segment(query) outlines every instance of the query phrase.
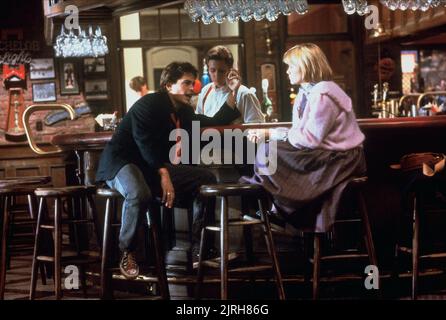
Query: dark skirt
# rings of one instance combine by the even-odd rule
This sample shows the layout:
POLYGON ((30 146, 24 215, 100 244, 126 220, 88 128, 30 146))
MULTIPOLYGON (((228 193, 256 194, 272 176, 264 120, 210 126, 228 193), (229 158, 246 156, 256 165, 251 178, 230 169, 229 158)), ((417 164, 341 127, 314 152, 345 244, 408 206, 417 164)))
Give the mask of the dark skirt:
MULTIPOLYGON (((272 195, 273 201, 277 209, 288 222, 299 228, 309 229, 316 232, 324 232, 329 231, 334 222, 338 205, 343 191, 352 178, 364 175, 367 170, 362 146, 346 151, 333 151, 317 149, 297 149, 286 141, 277 141, 277 168, 273 174, 264 174, 264 160, 257 159, 254 168, 254 177, 241 177, 241 182, 261 185, 272 195)), ((269 144, 260 145, 259 152, 267 156, 271 154, 269 144)))

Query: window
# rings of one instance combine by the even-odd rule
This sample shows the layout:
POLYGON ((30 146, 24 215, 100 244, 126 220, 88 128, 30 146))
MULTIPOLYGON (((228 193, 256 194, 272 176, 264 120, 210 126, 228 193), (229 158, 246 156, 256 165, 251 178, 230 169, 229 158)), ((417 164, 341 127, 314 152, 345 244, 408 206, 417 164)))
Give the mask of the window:
POLYGON ((211 39, 218 39, 232 37, 240 37, 239 24, 226 22, 222 24, 213 23, 209 25, 205 25, 201 23, 194 23, 190 18, 184 9, 177 7, 178 8, 155 9, 148 9, 142 10, 138 13, 128 15, 120 17, 121 36, 121 40, 188 40, 211 39))

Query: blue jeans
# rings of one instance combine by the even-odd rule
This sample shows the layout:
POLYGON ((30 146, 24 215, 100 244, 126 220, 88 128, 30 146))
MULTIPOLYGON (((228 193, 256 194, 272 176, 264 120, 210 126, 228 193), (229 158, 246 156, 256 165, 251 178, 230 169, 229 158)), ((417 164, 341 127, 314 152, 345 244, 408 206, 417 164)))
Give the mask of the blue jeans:
MULTIPOLYGON (((124 198, 122 210, 121 228, 119 238, 119 246, 122 251, 126 250, 133 251, 136 246, 135 239, 136 232, 141 219, 143 219, 146 212, 153 203, 153 197, 159 196, 160 190, 160 184, 159 177, 152 177, 152 181, 147 181, 140 169, 135 164, 127 164, 119 170, 115 177, 111 180, 106 181, 108 186, 118 191, 124 198)), ((175 203, 180 203, 184 204, 189 201, 193 200, 193 237, 195 242, 199 241, 200 233, 204 224, 209 224, 215 222, 215 199, 209 199, 205 204, 199 196, 199 189, 201 185, 210 184, 215 184, 217 181, 214 175, 208 170, 198 167, 182 165, 168 165, 166 167, 169 173, 175 192, 175 203)))
POLYGON ((119 246, 122 251, 127 250, 133 251, 135 248, 135 235, 140 221, 144 216, 149 207, 152 196, 151 192, 140 169, 135 164, 127 164, 119 170, 115 177, 111 180, 106 181, 108 186, 118 191, 124 198, 124 202, 122 208, 121 227, 119 237, 119 246))

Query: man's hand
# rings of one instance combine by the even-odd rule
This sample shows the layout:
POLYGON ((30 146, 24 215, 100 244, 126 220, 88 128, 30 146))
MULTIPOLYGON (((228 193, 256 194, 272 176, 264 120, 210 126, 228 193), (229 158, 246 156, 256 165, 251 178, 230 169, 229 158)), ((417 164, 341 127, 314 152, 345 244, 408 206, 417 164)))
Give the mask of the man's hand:
POLYGON ((229 73, 228 74, 226 82, 231 91, 236 94, 239 87, 240 87, 241 83, 241 79, 239 74, 235 69, 231 69, 229 73))
POLYGON ((252 142, 252 143, 256 143, 260 141, 265 141, 269 139, 269 129, 249 129, 248 132, 248 137, 247 135, 248 140, 252 142))
POLYGON ((164 203, 167 208, 172 208, 173 206, 174 201, 175 197, 175 193, 173 185, 171 181, 170 176, 166 168, 160 168, 159 171, 160 176, 161 180, 162 198, 162 203, 164 203))

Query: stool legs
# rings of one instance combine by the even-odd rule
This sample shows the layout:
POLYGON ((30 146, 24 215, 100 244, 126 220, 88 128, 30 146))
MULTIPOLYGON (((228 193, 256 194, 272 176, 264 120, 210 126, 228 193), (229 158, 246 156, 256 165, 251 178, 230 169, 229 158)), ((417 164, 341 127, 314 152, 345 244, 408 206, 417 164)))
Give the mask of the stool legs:
POLYGON ((54 282, 56 297, 57 300, 61 299, 62 295, 61 282, 61 253, 62 241, 61 218, 61 198, 57 197, 54 204, 54 264, 54 282))
MULTIPOLYGON (((363 195, 359 190, 357 195, 359 208, 360 218, 362 224, 363 234, 365 244, 370 264, 378 267, 376 254, 374 246, 370 223, 368 215, 367 209, 363 195)), ((321 256, 321 247, 322 237, 328 233, 314 233, 313 248, 313 275, 312 292, 312 296, 314 300, 318 299, 319 295, 320 276, 321 256)), ((378 288, 380 288, 380 283, 378 283, 378 288)), ((378 293, 379 296, 379 290, 378 293)))
POLYGON ((313 277, 312 294, 313 300, 317 300, 319 296, 320 273, 320 269, 321 249, 321 242, 322 234, 320 233, 314 233, 314 239, 313 244, 314 248, 313 255, 313 277))
MULTIPOLYGON (((250 263, 254 262, 253 244, 252 231, 251 226, 245 226, 247 225, 243 226, 243 232, 245 251, 246 260, 250 263)), ((242 197, 241 202, 241 210, 242 214, 249 214, 249 207, 247 203, 248 199, 242 197)))
POLYGON ((221 235, 220 239, 221 255, 221 263, 220 267, 221 279, 221 300, 227 300, 228 280, 228 241, 229 243, 227 226, 228 224, 228 208, 227 197, 221 197, 221 212, 220 221, 221 235))
POLYGON ((0 266, 1 270, 0 277, 0 300, 4 300, 4 294, 6 281, 7 253, 7 244, 9 221, 9 197, 4 195, 3 199, 3 216, 2 235, 2 239, 1 246, 2 244, 1 255, 1 259, 0 266))
POLYGON ((370 222, 368 215, 367 209, 363 195, 360 193, 358 197, 359 197, 359 209, 363 226, 364 238, 365 243, 370 262, 370 264, 377 266, 377 260, 373 240, 371 229, 370 222))
POLYGON ((283 285, 282 278, 280 270, 276 251, 273 239, 270 225, 267 212, 266 211, 262 199, 259 199, 258 202, 260 211, 262 215, 262 220, 265 222, 262 226, 264 231, 266 244, 267 244, 267 248, 272 261, 274 275, 275 277, 278 294, 280 300, 285 300, 285 295, 283 285))
MULTIPOLYGON (((229 244, 228 221, 228 200, 227 196, 221 196, 221 205, 220 226, 219 230, 220 234, 220 283, 221 281, 220 296, 221 300, 226 300, 228 297, 228 258, 229 244)), ((272 261, 273 270, 278 292, 279 299, 285 299, 284 289, 276 252, 267 213, 264 206, 263 199, 259 199, 258 203, 262 218, 262 225, 266 243, 269 255, 272 261)), ((204 258, 203 258, 206 239, 207 225, 201 230, 200 252, 199 257, 197 278, 196 297, 198 300, 200 297, 203 278, 204 258)), ((250 232, 248 232, 249 226, 244 226, 245 242, 252 240, 250 232)), ((247 252, 247 257, 252 258, 252 252, 247 252)), ((252 250, 252 244, 247 246, 248 250, 252 250)), ((211 231, 216 231, 212 229, 211 231)))
POLYGON ((160 239, 159 229, 160 223, 159 214, 155 215, 154 210, 149 210, 146 214, 149 225, 150 231, 154 246, 155 250, 155 259, 156 271, 158 276, 158 280, 160 289, 160 294, 163 299, 170 299, 170 295, 169 290, 165 265, 164 256, 160 239))
POLYGON ((206 240, 206 227, 204 227, 201 231, 200 243, 199 252, 198 269, 197 274, 196 295, 196 299, 200 299, 201 297, 201 289, 203 281, 204 274, 203 269, 204 268, 203 263, 204 248, 204 244, 206 240))
POLYGON ((419 214, 421 207, 421 200, 420 194, 417 193, 414 198, 413 209, 413 226, 412 249, 412 299, 415 300, 417 299, 418 286, 419 266, 419 214))
POLYGON ((112 216, 111 208, 113 204, 113 210, 116 210, 115 202, 114 199, 112 205, 112 199, 108 198, 107 197, 106 204, 104 221, 103 240, 102 248, 101 271, 101 298, 104 299, 110 298, 112 294, 109 293, 110 291, 111 274, 109 270, 109 251, 110 247, 109 242, 109 237, 111 230, 112 216))
POLYGON ((45 201, 42 197, 39 202, 39 206, 37 220, 34 249, 32 264, 31 279, 29 299, 33 301, 35 297, 35 293, 37 282, 37 275, 38 271, 37 270, 40 263, 37 259, 38 252, 40 251, 40 236, 41 228, 43 217, 46 211, 46 205, 45 201))
MULTIPOLYGON (((33 257, 32 265, 31 282, 29 298, 34 300, 37 281, 38 270, 38 266, 42 266, 43 261, 52 261, 54 266, 54 284, 55 296, 57 300, 61 299, 63 294, 62 287, 62 224, 63 204, 62 199, 67 196, 68 204, 68 213, 69 223, 74 223, 74 234, 76 245, 76 250, 79 255, 81 250, 77 233, 77 224, 94 222, 94 231, 98 234, 97 223, 97 218, 92 197, 88 197, 88 194, 77 195, 77 194, 71 195, 59 195, 51 197, 54 201, 54 217, 52 225, 43 223, 49 220, 46 208, 46 196, 40 197, 33 257), (53 256, 42 255, 41 251, 42 233, 42 229, 53 230, 53 239, 54 249, 53 256), (86 207, 87 202, 92 210, 93 220, 85 219, 86 207), (76 200, 80 200, 80 206, 77 207, 76 200), (76 207, 81 211, 71 211, 76 207)), ((79 268, 80 273, 79 275, 85 297, 86 295, 86 277, 85 268, 82 264, 79 268)), ((102 244, 99 241, 99 246, 102 244)))

